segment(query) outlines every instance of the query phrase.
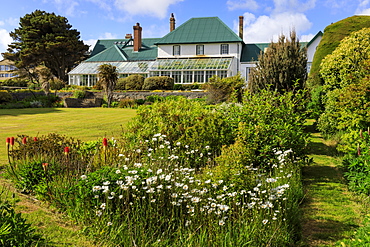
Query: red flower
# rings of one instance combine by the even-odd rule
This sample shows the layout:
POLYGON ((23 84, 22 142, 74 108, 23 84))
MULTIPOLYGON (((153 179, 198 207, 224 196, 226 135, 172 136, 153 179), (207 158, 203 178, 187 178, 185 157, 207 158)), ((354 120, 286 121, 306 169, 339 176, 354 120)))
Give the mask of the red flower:
POLYGON ((10 145, 14 146, 12 145, 14 145, 14 141, 15 141, 14 137, 11 137, 10 140, 10 145))
POLYGON ((23 145, 27 144, 27 137, 23 137, 22 142, 22 144, 25 144, 23 145))
POLYGON ((70 151, 69 147, 65 147, 64 150, 64 154, 67 155, 68 155, 70 151))
POLYGON ((37 137, 35 137, 32 139, 36 142, 37 141, 37 137))
POLYGON ((6 139, 6 144, 7 146, 10 145, 10 138, 8 136, 6 139))
POLYGON ((107 138, 103 138, 103 146, 106 147, 108 146, 108 142, 107 138))
POLYGON ((47 163, 42 163, 43 170, 46 171, 47 168, 49 164, 47 163))

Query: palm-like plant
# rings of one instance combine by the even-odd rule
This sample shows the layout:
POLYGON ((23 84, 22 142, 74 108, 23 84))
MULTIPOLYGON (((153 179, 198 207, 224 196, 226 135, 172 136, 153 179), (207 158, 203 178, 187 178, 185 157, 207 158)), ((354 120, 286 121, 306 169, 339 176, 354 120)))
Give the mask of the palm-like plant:
POLYGON ((99 82, 100 82, 102 86, 107 98, 108 107, 110 107, 113 97, 113 92, 118 79, 118 74, 116 66, 114 66, 110 64, 103 64, 98 67, 98 74, 99 82))

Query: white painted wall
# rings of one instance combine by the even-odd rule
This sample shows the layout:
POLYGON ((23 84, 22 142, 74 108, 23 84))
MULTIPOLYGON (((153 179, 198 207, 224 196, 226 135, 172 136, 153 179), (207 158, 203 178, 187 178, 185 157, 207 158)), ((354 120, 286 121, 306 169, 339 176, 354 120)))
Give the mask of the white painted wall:
POLYGON ((158 45, 158 58, 191 58, 212 57, 233 57, 240 58, 241 48, 241 43, 229 43, 229 54, 225 54, 221 55, 220 52, 221 48, 221 44, 227 44, 225 43, 213 43, 209 44, 198 44, 200 45, 204 45, 204 55, 196 55, 196 44, 180 44, 180 56, 173 56, 173 45, 158 45))
POLYGON ((309 45, 311 46, 307 47, 307 61, 310 63, 312 63, 317 47, 319 44, 322 38, 322 36, 320 35, 309 45))

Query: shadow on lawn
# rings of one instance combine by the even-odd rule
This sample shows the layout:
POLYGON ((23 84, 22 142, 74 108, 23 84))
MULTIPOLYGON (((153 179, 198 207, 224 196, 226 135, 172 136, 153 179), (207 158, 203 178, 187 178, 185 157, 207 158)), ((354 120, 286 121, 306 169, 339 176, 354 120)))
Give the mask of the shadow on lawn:
POLYGON ((20 109, 0 109, 0 119, 2 115, 3 116, 12 116, 27 115, 40 114, 56 112, 60 112, 61 110, 58 108, 24 108, 20 109))

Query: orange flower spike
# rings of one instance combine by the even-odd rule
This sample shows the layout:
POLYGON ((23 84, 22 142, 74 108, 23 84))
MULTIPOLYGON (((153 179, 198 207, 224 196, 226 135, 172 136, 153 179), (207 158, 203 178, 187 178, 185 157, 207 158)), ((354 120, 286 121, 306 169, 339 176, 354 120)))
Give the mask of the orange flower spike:
POLYGON ((14 137, 11 137, 10 140, 10 145, 13 146, 15 142, 15 141, 14 137))
POLYGON ((47 163, 42 163, 43 170, 46 171, 49 164, 47 163))
POLYGON ((23 145, 27 144, 27 137, 23 137, 22 142, 22 144, 25 144, 23 145))

